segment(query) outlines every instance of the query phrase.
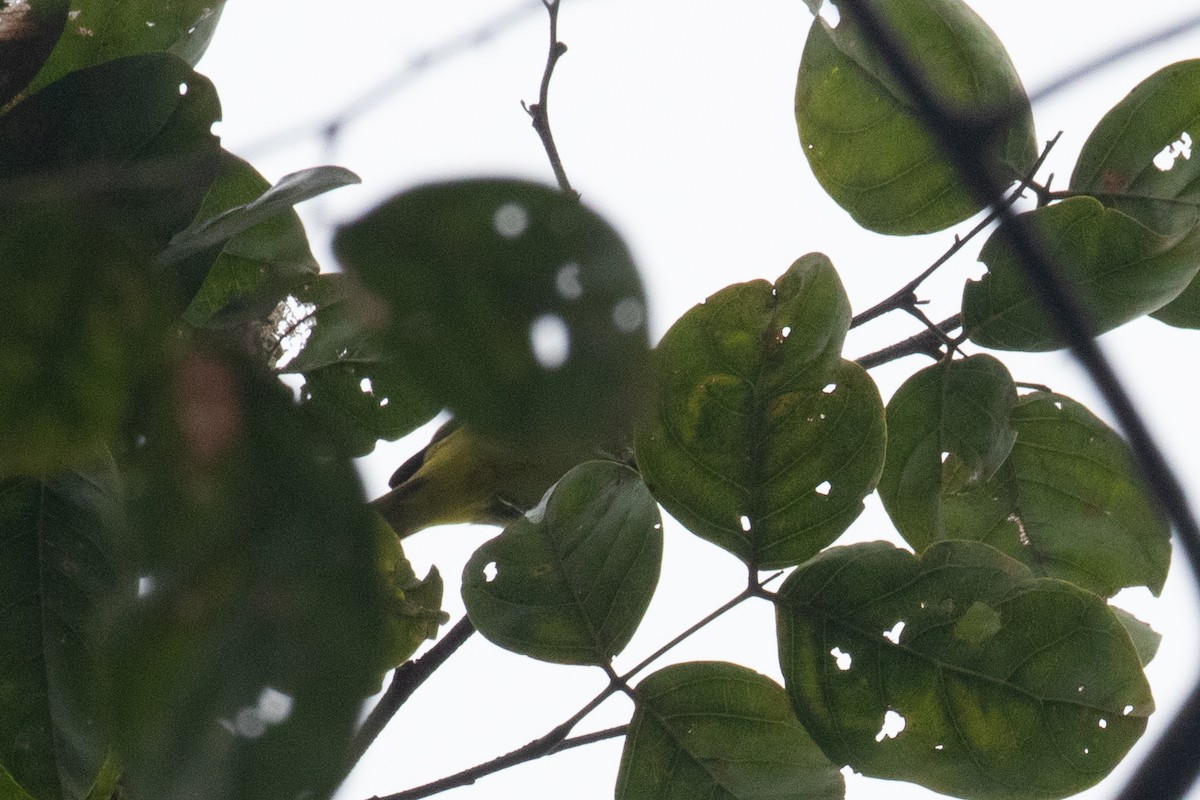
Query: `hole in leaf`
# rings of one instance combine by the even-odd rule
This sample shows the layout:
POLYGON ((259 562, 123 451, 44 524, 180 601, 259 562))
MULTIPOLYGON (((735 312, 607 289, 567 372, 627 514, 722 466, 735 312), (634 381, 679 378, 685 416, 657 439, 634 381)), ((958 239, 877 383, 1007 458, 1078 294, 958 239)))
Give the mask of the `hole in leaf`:
POLYGON ((823 387, 822 392, 825 394, 832 394, 837 388, 837 383, 829 383, 823 387))
POLYGON ((828 496, 831 490, 831 483, 827 480, 815 487, 814 492, 823 496, 828 496))
POLYGON ((745 532, 750 532, 752 528, 751 521, 747 515, 742 515, 739 520, 740 525, 741 529, 745 532))
POLYGON ((379 400, 379 407, 384 408, 388 406, 390 401, 388 397, 384 397, 379 400))
POLYGON ((840 22, 840 13, 837 7, 831 2, 823 3, 818 16, 825 21, 831 28, 836 28, 840 22))
POLYGON ((1054 403, 1053 404, 1056 410, 1061 410, 1063 409, 1063 405, 1061 401, 1054 401, 1054 403))
POLYGON ((902 620, 895 623, 895 625, 889 630, 884 632, 882 636, 895 644, 899 644, 901 634, 905 626, 906 622, 902 620))
POLYGON ((1101 718, 1098 721, 1098 727, 1102 729, 1106 729, 1108 725, 1107 719, 1101 718))
POLYGON ((949 451, 943 451, 941 454, 940 459, 943 464, 946 462, 950 455, 949 451))
POLYGON ((493 216, 493 227, 500 236, 509 239, 515 238, 524 233, 528 226, 528 213, 521 205, 514 203, 509 203, 500 207, 493 216))
MULTIPOLYGON (((268 317, 269 334, 275 341, 276 368, 283 368, 302 351, 312 333, 316 323, 315 315, 317 305, 301 302, 296 296, 289 295, 272 310, 268 317)), ((347 352, 343 350, 340 357, 344 357, 347 352)))
POLYGON ((627 297, 618 302, 614 307, 612 313, 613 324, 623 333, 630 333, 641 327, 645 318, 645 311, 643 305, 637 298, 627 297))
POLYGON ((790 334, 792 330, 790 326, 784 326, 780 332, 780 336, 786 339, 790 334))
POLYGON ((1090 752, 1090 748, 1085 747, 1082 751, 1084 755, 1088 755, 1090 752))
POLYGON ((155 589, 155 579, 151 576, 139 576, 137 583, 136 595, 139 599, 144 598, 152 594, 155 589))
POLYGON ((185 82, 181 82, 178 87, 178 91, 180 96, 185 96, 188 94, 189 88, 188 84, 185 82))
POLYGON ((1159 153, 1154 156, 1153 161, 1154 166, 1161 171, 1168 171, 1172 169, 1179 158, 1190 159, 1192 140, 1189 133, 1185 131, 1180 134, 1179 138, 1165 147, 1159 153))
POLYGON ((554 370, 563 366, 570 356, 570 331, 565 321, 556 314, 544 314, 535 319, 530 328, 530 344, 535 358, 543 369, 554 370))
POLYGON ((366 394, 373 394, 373 386, 369 377, 365 377, 360 380, 359 385, 360 391, 366 394))
POLYGON ((939 743, 934 745, 934 749, 937 751, 941 751, 944 749, 944 745, 939 743))
POLYGON ((839 647, 835 647, 830 651, 830 655, 834 657, 837 666, 839 670, 845 671, 850 669, 852 664, 852 656, 847 652, 842 651, 839 647))
POLYGON ((1082 693, 1086 690, 1084 685, 1080 685, 1076 688, 1077 693, 1082 693))
POLYGON ((1024 546, 1028 546, 1030 541, 1022 519, 1017 514, 1013 513, 1007 517, 1007 521, 1015 522, 1017 527, 1019 543, 1024 546))
POLYGON ((578 300, 583 294, 583 288, 580 277, 580 264, 569 262, 561 267, 556 275, 555 284, 558 293, 564 300, 578 300))
POLYGON ((894 710, 890 709, 885 713, 883 722, 880 730, 875 737, 876 743, 881 742, 885 739, 894 739, 906 728, 906 721, 904 717, 894 710))
POLYGON ((260 694, 256 710, 260 719, 269 724, 277 724, 283 722, 290 716, 294 703, 294 697, 271 687, 265 687, 260 694))
POLYGON ((483 570, 485 581, 489 583, 495 580, 498 574, 498 570, 496 562, 493 561, 484 566, 483 570))
POLYGON ((151 20, 147 20, 145 23, 148 28, 151 28, 155 27, 156 23, 155 22, 151 20))

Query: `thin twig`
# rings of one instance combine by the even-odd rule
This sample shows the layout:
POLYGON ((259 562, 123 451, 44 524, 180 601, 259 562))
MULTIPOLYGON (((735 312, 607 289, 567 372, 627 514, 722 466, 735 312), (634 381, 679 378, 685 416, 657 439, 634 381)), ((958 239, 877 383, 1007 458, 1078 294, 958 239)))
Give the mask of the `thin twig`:
POLYGON ((756 594, 749 587, 736 596, 668 642, 623 675, 621 680, 626 681, 638 673, 679 644, 715 620, 756 594))
MULTIPOLYGON (((1193 569, 1200 569, 1200 529, 1181 486, 1125 388, 1094 339, 1094 329, 1032 225, 1007 207, 999 206, 1000 230, 1022 271, 1057 330, 1112 411, 1126 437, 1147 491, 1173 524, 1193 569)), ((852 13, 871 43, 905 91, 969 189, 981 201, 996 205, 1003 199, 1003 190, 988 164, 986 145, 1008 124, 1008 115, 987 118, 969 117, 945 109, 873 5, 865 0, 844 0, 842 11, 852 13)), ((1169 735, 1161 738, 1120 795, 1123 800, 1152 796, 1166 800, 1183 796, 1200 772, 1200 759, 1194 758, 1194 736, 1200 725, 1200 683, 1195 684, 1182 713, 1173 720, 1169 735)))
POLYGON ((961 314, 956 314, 933 326, 935 330, 928 329, 902 341, 854 360, 865 369, 871 369, 906 356, 921 354, 936 360, 940 359, 944 354, 941 349, 945 335, 961 326, 962 322, 961 314))
MULTIPOLYGON (((969 242, 994 222, 999 214, 994 209, 963 237, 956 236, 954 242, 943 254, 921 273, 887 298, 854 317, 850 325, 852 329, 894 310, 913 307, 916 302, 915 290, 938 269, 955 255, 969 242)), ((1039 157, 1024 179, 1002 203, 1002 207, 1010 207, 1025 191, 1034 185, 1034 178, 1052 149, 1062 136, 1061 130, 1053 138, 1048 141, 1039 157)))
POLYGON ((550 43, 547 59, 540 86, 538 102, 529 105, 521 104, 529 115, 534 129, 540 138, 557 181, 562 191, 577 199, 580 195, 571 186, 556 145, 550 125, 548 106, 550 84, 556 64, 567 51, 567 46, 558 40, 557 29, 558 14, 561 0, 541 0, 549 15, 549 27, 550 43))
POLYGON ((428 651, 418 659, 407 662, 396 669, 389 687, 369 714, 352 741, 346 762, 347 774, 360 759, 400 708, 423 682, 466 642, 476 630, 469 618, 464 616, 428 651))

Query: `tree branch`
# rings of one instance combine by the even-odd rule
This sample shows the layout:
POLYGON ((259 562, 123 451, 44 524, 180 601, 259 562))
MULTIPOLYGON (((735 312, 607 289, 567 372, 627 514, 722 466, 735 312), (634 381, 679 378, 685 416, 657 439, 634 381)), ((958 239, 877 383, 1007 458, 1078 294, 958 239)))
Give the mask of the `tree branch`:
POLYGON ((532 125, 541 140, 558 183, 562 191, 578 199, 579 193, 572 188, 565 171, 551 129, 548 109, 549 87, 557 61, 567 52, 567 46, 557 38, 557 21, 561 0, 542 0, 549 16, 550 43, 547 60, 541 81, 538 102, 527 105, 522 101, 522 106, 531 118, 532 125))
POLYGON ((402 706, 433 672, 448 660, 474 633, 475 629, 469 618, 464 615, 434 646, 418 659, 408 661, 397 668, 387 690, 369 714, 352 741, 346 760, 346 773, 351 770, 402 706))
POLYGON ((943 354, 941 350, 946 334, 960 327, 962 323, 961 314, 955 314, 930 328, 902 341, 856 359, 857 363, 867 370, 909 355, 922 354, 936 360, 941 358, 943 354))

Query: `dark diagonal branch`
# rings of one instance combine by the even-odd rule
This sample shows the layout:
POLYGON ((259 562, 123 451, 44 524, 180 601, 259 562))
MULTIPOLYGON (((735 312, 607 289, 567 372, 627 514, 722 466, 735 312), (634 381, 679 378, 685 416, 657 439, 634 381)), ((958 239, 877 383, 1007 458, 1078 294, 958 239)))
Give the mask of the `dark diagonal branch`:
POLYGON ((907 339, 856 359, 857 363, 866 369, 870 369, 910 355, 922 354, 936 360, 944 355, 942 347, 948 334, 962 326, 961 314, 956 314, 907 339))
MULTIPOLYGON (((1200 568, 1200 528, 1192 514, 1184 492, 1120 380, 1095 341, 1093 328, 1031 224, 1002 204, 1003 189, 988 164, 986 144, 1007 126, 1010 114, 974 117, 952 112, 943 106, 878 12, 876 5, 866 0, 845 0, 842 11, 851 13, 905 91, 969 189, 980 200, 996 207, 1001 230, 1024 276, 1055 325, 1057 334, 1068 346, 1108 404, 1126 438, 1147 489, 1174 526, 1194 570, 1200 568)), ((1200 770, 1200 759, 1194 758, 1195 738, 1200 727, 1200 683, 1192 691, 1182 714, 1173 721, 1169 734, 1159 741, 1120 795, 1123 800, 1153 796, 1162 800, 1182 797, 1200 770)))
POLYGON ((580 195, 572 188, 568 179, 551 130, 548 107, 550 82, 557 62, 567 51, 567 46, 558 40, 557 27, 558 16, 561 0, 541 0, 549 15, 549 28, 550 44, 546 63, 541 82, 538 101, 532 104, 521 103, 531 118, 533 128, 541 140, 560 188, 565 192, 576 198, 580 195))

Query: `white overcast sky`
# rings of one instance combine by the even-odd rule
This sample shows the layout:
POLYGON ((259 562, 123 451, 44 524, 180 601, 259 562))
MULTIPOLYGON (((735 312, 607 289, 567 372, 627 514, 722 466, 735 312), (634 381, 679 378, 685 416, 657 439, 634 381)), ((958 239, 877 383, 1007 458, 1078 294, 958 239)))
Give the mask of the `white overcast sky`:
MULTIPOLYGON (((857 311, 888 295, 940 254, 952 242, 952 233, 909 239, 884 238, 859 229, 817 186, 800 152, 791 109, 795 75, 810 16, 802 0, 563 0, 559 37, 569 45, 550 90, 552 123, 568 174, 586 202, 609 218, 628 240, 649 286, 654 338, 692 305, 731 282, 776 277, 803 253, 822 250, 833 258, 857 311)), ((527 2, 523 0, 458 0, 454 3, 389 0, 257 0, 229 3, 212 47, 199 68, 216 82, 225 110, 221 131, 227 149, 250 159, 269 179, 318 163, 339 163, 360 173, 365 183, 302 207, 319 258, 330 267, 326 246, 333 225, 416 183, 451 177, 504 175, 554 181, 519 100, 535 101, 547 46, 546 18, 537 3, 516 25, 429 67, 355 118, 332 144, 316 133, 323 121, 428 52, 527 2)), ((499 755, 545 733, 587 702, 607 682, 598 670, 545 665, 500 651, 476 636, 409 702, 339 796, 347 800, 398 791, 499 755)), ((1055 0, 976 0, 970 4, 1000 34, 1030 92, 1097 54, 1196 12, 1180 0, 1055 0)), ((1200 490, 1200 430, 1194 360, 1200 333, 1180 332, 1146 319, 1103 337, 1187 486, 1200 490)), ((669 524, 662 583, 642 629, 616 667, 627 667, 741 589, 745 571, 735 560, 669 524)), ((1064 186, 1080 146, 1098 118, 1143 78, 1167 63, 1200 55, 1200 33, 1192 33, 1094 74, 1034 108, 1040 140, 1065 132, 1048 163, 1064 186)), ((542 760, 443 795, 453 799, 596 800, 611 797, 622 740, 613 740, 542 760)), ((1146 741, 1162 727, 1200 665, 1196 601, 1179 555, 1163 599, 1152 603, 1145 591, 1125 593, 1131 608, 1167 635, 1159 656, 1148 670, 1159 706, 1146 741)), ((778 677, 771 611, 762 603, 744 606, 671 654, 674 660, 727 659, 778 677)), ((469 553, 494 530, 455 528, 426 533, 408 540, 409 555, 419 568, 436 562, 448 580, 447 609, 458 618, 457 578, 469 553)), ((1003 357, 1018 380, 1048 384, 1106 416, 1094 392, 1065 355, 1003 357)), ((962 281, 981 272, 968 252, 949 264, 925 289, 934 319, 957 311, 962 281)), ((852 334, 847 354, 855 357, 916 332, 911 319, 889 319, 852 334)), ((368 465, 368 493, 380 494, 391 469, 420 446, 422 434, 381 449, 368 465)), ((916 787, 852 778, 848 798, 936 798, 916 787)), ((886 537, 891 526, 874 499, 851 532, 857 541, 886 537)), ((924 361, 912 358, 872 372, 886 397, 924 361)), ((628 721, 629 703, 617 698, 603 707, 579 733, 628 721)), ((1080 796, 1096 799, 1113 796, 1118 776, 1080 796)))

